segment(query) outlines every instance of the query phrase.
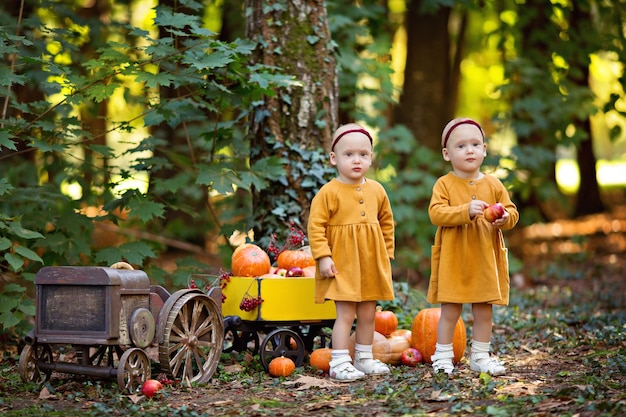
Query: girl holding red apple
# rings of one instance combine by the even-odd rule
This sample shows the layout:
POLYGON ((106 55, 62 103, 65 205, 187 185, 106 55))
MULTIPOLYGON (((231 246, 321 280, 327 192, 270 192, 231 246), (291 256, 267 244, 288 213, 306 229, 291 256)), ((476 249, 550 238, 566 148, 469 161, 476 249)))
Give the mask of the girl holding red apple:
POLYGON ((429 208, 430 219, 437 229, 432 249, 431 274, 427 297, 428 303, 441 304, 441 317, 438 325, 436 350, 432 357, 434 371, 450 374, 454 371, 452 342, 455 327, 464 303, 471 303, 474 318, 472 334, 470 366, 471 370, 497 375, 505 375, 506 369, 498 359, 490 355, 492 328, 492 305, 509 305, 509 280, 507 251, 501 230, 513 229, 519 219, 519 213, 508 192, 498 178, 480 171, 487 149, 484 132, 479 123, 467 118, 457 118, 447 123, 442 134, 442 157, 452 165, 452 171, 438 179, 434 186, 429 208), (487 209, 497 203, 504 209, 498 207, 487 209))
POLYGON ((368 375, 384 374, 390 371, 389 367, 373 357, 372 349, 375 325, 376 304, 378 300, 394 300, 390 260, 394 257, 394 223, 390 203, 385 190, 380 183, 365 177, 371 165, 373 153, 372 138, 368 131, 356 124, 351 123, 338 128, 334 134, 330 154, 330 163, 337 168, 337 177, 323 186, 312 200, 307 233, 312 254, 316 261, 315 300, 318 304, 333 299, 336 307, 336 317, 332 333, 332 357, 329 374, 332 379, 340 381, 352 381, 368 375), (357 320, 355 334, 355 360, 350 356, 350 334, 356 316, 357 320))

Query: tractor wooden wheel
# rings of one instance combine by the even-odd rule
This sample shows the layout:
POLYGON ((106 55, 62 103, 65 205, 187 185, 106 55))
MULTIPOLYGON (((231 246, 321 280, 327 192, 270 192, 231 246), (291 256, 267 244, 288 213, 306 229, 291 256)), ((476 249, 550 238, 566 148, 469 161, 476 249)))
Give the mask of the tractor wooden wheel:
POLYGON ((201 292, 193 291, 176 292, 173 300, 169 300, 164 307, 165 311, 163 317, 167 319, 158 326, 163 331, 159 345, 159 360, 162 370, 175 379, 185 383, 205 383, 210 379, 217 367, 222 352, 224 340, 224 328, 220 311, 214 300, 201 292))
POLYGON ((121 392, 126 392, 130 394, 134 394, 139 392, 144 382, 151 378, 151 366, 150 361, 146 353, 141 348, 130 348, 123 353, 120 359, 117 370, 117 376, 118 390, 121 392))
POLYGON ((38 365, 39 362, 48 363, 53 363, 52 351, 49 345, 45 344, 36 344, 32 345, 28 344, 24 346, 24 347, 20 355, 18 368, 22 381, 27 382, 33 382, 37 384, 42 384, 50 378, 52 371, 42 371, 38 365))

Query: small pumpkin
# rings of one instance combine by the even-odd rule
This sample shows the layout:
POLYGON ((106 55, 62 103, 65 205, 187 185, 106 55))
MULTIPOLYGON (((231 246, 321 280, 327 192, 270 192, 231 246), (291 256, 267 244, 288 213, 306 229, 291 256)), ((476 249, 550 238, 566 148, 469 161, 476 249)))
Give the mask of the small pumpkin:
MULTIPOLYGON (((441 313, 441 308, 426 308, 417 313, 412 323, 412 328, 411 347, 416 348, 423 356, 424 362, 428 363, 432 363, 431 356, 435 353, 437 338, 437 329, 441 313)), ((467 342, 466 335, 466 329, 463 321, 460 316, 454 331, 453 339, 454 363, 458 363, 464 356, 467 342)))
POLYGON ((398 319, 395 313, 391 311, 382 310, 382 306, 377 306, 375 314, 375 331, 380 333, 387 337, 394 331, 397 329, 398 323, 398 319))
POLYGON ((292 359, 282 356, 274 358, 270 361, 269 366, 269 372, 271 376, 276 377, 286 377, 292 374, 295 369, 295 364, 292 359))
POLYGON ((256 245, 247 243, 236 248, 231 257, 231 266, 233 275, 241 277, 256 277, 266 274, 270 272, 271 265, 269 256, 263 249, 256 245))
POLYGON ((401 336, 405 338, 410 344, 411 342, 411 338, 412 334, 411 330, 405 329, 398 329, 391 333, 389 337, 397 336, 401 336))
POLYGON ((311 353, 309 358, 309 362, 311 366, 326 373, 328 373, 330 369, 330 362, 332 359, 332 348, 317 348, 311 353))
POLYGON ((403 351, 411 347, 409 341, 406 337, 399 335, 391 336, 387 338, 390 345, 391 351, 390 361, 389 363, 393 365, 399 364, 401 360, 401 356, 403 351))
MULTIPOLYGON (((381 362, 389 364, 391 359, 391 346, 388 340, 385 336, 380 333, 375 331, 373 339, 372 350, 373 358, 381 361, 381 362)), ((352 333, 349 342, 349 351, 352 358, 354 358, 355 352, 355 333, 352 333)))
POLYGON ((277 259, 277 267, 288 270, 295 267, 304 268, 312 266, 315 266, 315 261, 310 251, 310 249, 306 248, 295 250, 285 250, 280 253, 277 259))

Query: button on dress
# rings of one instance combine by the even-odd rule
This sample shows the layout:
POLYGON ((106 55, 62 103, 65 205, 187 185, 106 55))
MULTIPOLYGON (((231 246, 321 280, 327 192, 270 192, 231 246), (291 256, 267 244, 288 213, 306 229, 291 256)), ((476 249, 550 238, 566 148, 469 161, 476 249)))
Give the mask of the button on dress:
POLYGON ((381 184, 368 178, 364 183, 357 185, 343 183, 337 179, 333 179, 322 187, 312 201, 308 225, 308 238, 312 253, 317 262, 322 257, 331 256, 338 271, 334 278, 322 278, 319 273, 319 266, 316 271, 315 294, 315 303, 322 303, 326 300, 336 300, 356 302, 378 300, 393 300, 394 296, 390 261, 394 256, 394 221, 389 199, 381 184))
POLYGON ((481 179, 471 180, 460 178, 451 172, 437 180, 434 186, 429 208, 429 215, 432 223, 438 227, 432 248, 431 271, 427 300, 431 304, 448 303, 490 303, 500 305, 508 305, 509 293, 508 251, 506 247, 501 229, 512 229, 519 220, 519 214, 505 187, 496 177, 486 174, 481 179), (503 227, 497 228, 479 215, 470 220, 468 206, 470 201, 476 199, 482 200, 491 205, 500 202, 509 214, 509 219, 503 227))

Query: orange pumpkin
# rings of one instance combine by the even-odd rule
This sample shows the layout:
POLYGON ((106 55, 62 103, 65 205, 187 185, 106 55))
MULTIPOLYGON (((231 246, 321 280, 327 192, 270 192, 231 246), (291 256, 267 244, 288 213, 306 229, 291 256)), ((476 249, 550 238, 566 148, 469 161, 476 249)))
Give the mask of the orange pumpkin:
POLYGON ((382 306, 377 306, 375 316, 375 331, 380 333, 387 337, 394 331, 396 330, 398 325, 398 321, 397 317, 394 312, 390 311, 382 310, 382 306))
POLYGON ((411 336, 412 334, 411 330, 405 329, 398 329, 391 333, 389 337, 397 336, 401 336, 405 338, 410 344, 411 340, 411 336))
POLYGON ((402 352, 407 349, 411 347, 409 340, 405 337, 400 335, 392 336, 387 338, 390 345, 391 351, 390 361, 389 363, 394 365, 400 363, 401 359, 402 352))
MULTIPOLYGON (((381 362, 389 364, 391 359, 391 346, 388 340, 385 336, 378 332, 374 332, 373 342, 372 346, 372 350, 373 358, 381 361, 381 362)), ((352 333, 349 342, 349 350, 350 354, 354 359, 355 351, 355 333, 352 333)))
POLYGON ((233 275, 243 277, 257 277, 269 273, 271 266, 269 255, 262 249, 258 246, 253 244, 243 244, 235 249, 231 258, 231 266, 233 275))
MULTIPOLYGON (((431 356, 435 353, 437 338, 437 328, 441 314, 441 308, 427 308, 418 312, 412 323, 412 328, 411 347, 416 348, 423 356, 424 362, 428 363, 432 363, 431 356)), ((454 331, 453 340, 454 362, 457 363, 464 357, 467 341, 466 336, 466 329, 463 321, 460 316, 454 331)))
POLYGON ((282 356, 281 357, 277 357, 271 360, 269 364, 269 372, 271 376, 276 377, 285 377, 291 375, 295 369, 295 364, 292 359, 282 356))
POLYGON ((309 358, 309 362, 311 366, 326 373, 328 373, 330 369, 330 362, 332 359, 332 348, 317 348, 311 353, 309 358))
POLYGON ((315 261, 309 249, 301 249, 299 250, 285 250, 280 253, 277 259, 277 264, 278 268, 286 269, 288 270, 294 267, 306 268, 315 265, 315 261))

